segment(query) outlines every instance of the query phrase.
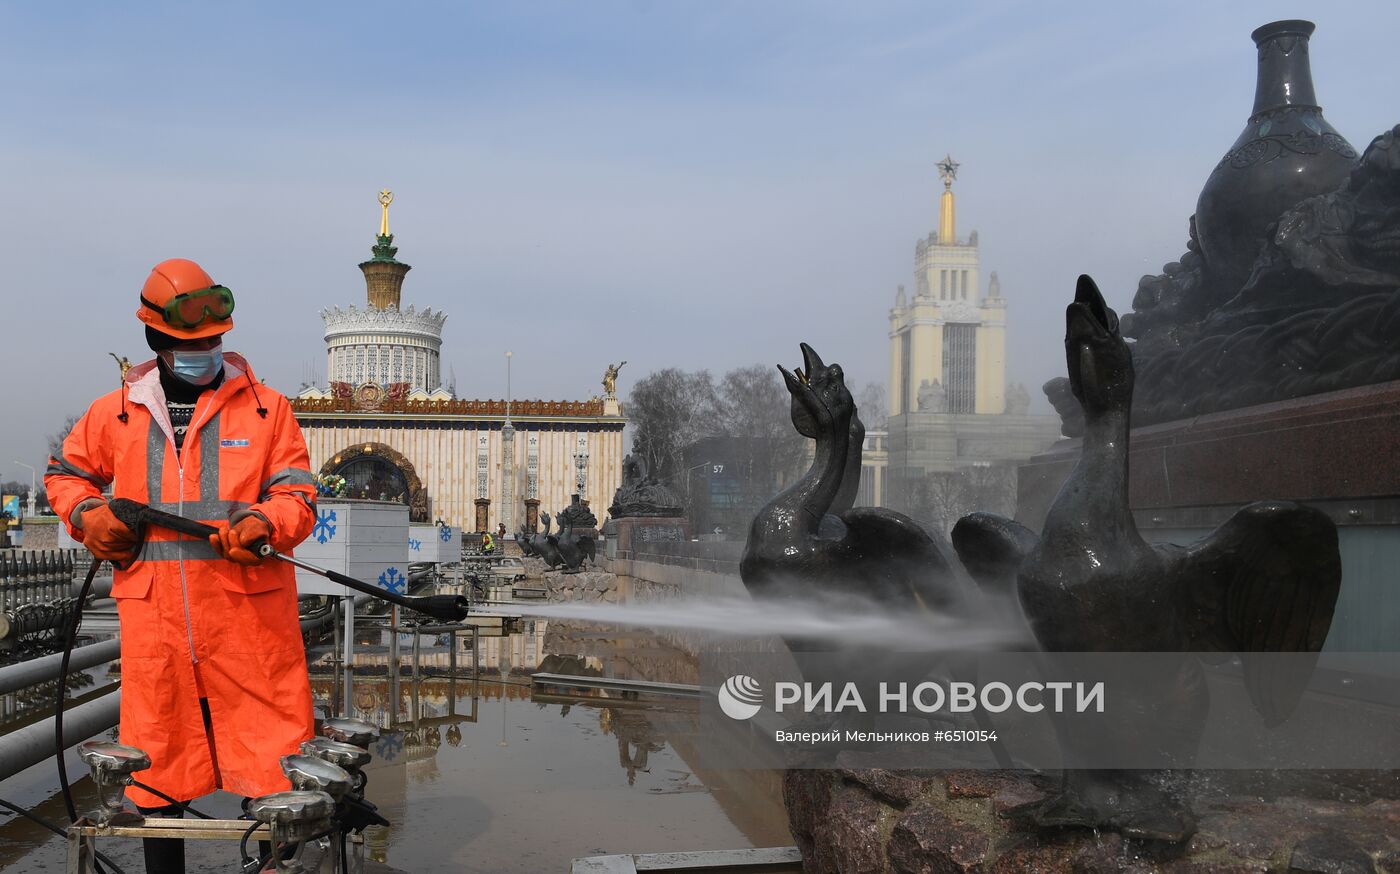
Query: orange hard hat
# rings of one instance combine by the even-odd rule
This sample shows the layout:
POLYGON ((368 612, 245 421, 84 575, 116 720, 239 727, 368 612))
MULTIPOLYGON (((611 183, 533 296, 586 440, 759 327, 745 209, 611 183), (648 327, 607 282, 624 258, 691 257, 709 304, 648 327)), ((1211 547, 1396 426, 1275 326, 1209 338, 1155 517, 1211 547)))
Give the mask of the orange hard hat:
MULTIPOLYGON (((233 328, 231 292, 216 283, 202 267, 193 261, 185 259, 169 259, 155 266, 142 288, 139 306, 136 313, 139 320, 155 330, 182 340, 195 340, 222 334, 233 328), (226 317, 208 318, 210 310, 200 308, 200 301, 193 304, 194 311, 203 317, 191 328, 178 321, 170 321, 167 314, 167 306, 175 297, 215 289, 221 291, 220 300, 226 303, 226 317)), ((215 306, 216 311, 224 308, 215 306)))

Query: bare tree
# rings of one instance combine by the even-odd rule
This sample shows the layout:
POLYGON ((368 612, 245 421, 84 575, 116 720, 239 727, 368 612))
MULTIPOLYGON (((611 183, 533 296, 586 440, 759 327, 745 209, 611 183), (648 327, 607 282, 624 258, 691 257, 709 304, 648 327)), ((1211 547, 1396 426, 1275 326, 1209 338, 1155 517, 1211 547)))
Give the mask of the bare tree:
POLYGON ((888 407, 885 386, 881 383, 867 382, 857 395, 857 409, 861 420, 866 426, 868 430, 883 430, 886 426, 888 407))
POLYGON ((953 472, 930 473, 911 486, 910 514, 930 529, 947 535, 959 518, 971 512, 982 511, 1011 515, 1015 512, 1015 471, 1009 465, 1000 464, 970 465, 953 472))
POLYGON ((627 409, 633 428, 633 451, 645 460, 651 475, 662 480, 673 480, 682 472, 684 447, 715 432, 717 400, 713 380, 708 371, 689 373, 671 367, 648 375, 634 384, 627 401, 627 409))
POLYGON ((1016 507, 1016 471, 1012 465, 1005 463, 989 463, 971 466, 964 475, 968 509, 964 512, 981 511, 994 512, 1009 516, 1014 515, 1016 507))
POLYGON ((81 417, 77 415, 70 415, 64 421, 58 432, 51 434, 46 437, 48 447, 51 454, 56 454, 61 448, 63 443, 68 435, 81 417))
POLYGON ((768 365, 755 364, 727 372, 718 387, 718 427, 721 434, 731 438, 734 454, 730 461, 739 466, 738 475, 749 502, 767 500, 793 475, 805 456, 805 440, 793 427, 791 420, 791 397, 776 368, 768 365))
POLYGON ((965 513, 968 502, 966 480, 957 473, 941 472, 929 474, 914 484, 911 490, 910 513, 930 530, 946 536, 958 519, 965 513))

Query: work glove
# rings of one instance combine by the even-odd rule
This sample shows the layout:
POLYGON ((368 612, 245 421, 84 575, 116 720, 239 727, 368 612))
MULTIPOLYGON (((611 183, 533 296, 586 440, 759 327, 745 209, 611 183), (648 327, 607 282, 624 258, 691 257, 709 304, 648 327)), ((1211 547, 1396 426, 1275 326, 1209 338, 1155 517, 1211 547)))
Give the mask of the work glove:
POLYGON ((250 513, 225 525, 220 525, 215 533, 210 535, 209 540, 216 553, 221 557, 241 565, 256 565, 261 563, 265 558, 253 550, 262 542, 268 541, 272 535, 272 526, 261 516, 250 513))
POLYGON ((83 533, 83 544, 98 560, 107 560, 120 565, 133 559, 138 543, 138 537, 112 511, 106 501, 96 503, 80 513, 81 529, 83 533))

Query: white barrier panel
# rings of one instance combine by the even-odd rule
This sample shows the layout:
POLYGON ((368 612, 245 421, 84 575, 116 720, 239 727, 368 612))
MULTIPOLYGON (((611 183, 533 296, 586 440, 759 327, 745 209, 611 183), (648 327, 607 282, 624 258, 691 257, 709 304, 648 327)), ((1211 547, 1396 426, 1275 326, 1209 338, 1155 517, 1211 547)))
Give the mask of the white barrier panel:
MULTIPOLYGON (((321 498, 317 504, 317 520, 311 534, 296 548, 295 555, 300 559, 400 594, 406 593, 409 562, 408 532, 409 510, 404 503, 321 498)), ((296 573, 298 593, 302 595, 324 595, 345 596, 357 593, 310 572, 298 568, 296 573)))
POLYGON ((413 525, 409 527, 408 540, 410 560, 414 562, 432 562, 440 564, 455 563, 461 561, 461 530, 448 526, 426 525, 413 525))

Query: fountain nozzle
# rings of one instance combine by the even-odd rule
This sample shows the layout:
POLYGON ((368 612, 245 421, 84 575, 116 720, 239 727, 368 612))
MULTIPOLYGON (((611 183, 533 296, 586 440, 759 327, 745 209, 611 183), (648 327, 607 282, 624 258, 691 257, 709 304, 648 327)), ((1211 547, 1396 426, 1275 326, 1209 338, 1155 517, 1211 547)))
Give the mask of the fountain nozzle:
POLYGON ((139 813, 125 804, 124 791, 133 781, 132 774, 149 768, 151 763, 148 755, 140 749, 108 741, 89 740, 78 745, 79 756, 89 767, 102 805, 94 814, 95 821, 102 826, 141 826, 146 819, 139 813))

